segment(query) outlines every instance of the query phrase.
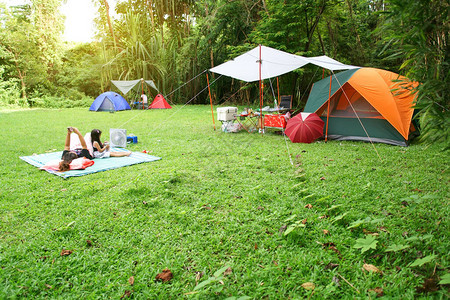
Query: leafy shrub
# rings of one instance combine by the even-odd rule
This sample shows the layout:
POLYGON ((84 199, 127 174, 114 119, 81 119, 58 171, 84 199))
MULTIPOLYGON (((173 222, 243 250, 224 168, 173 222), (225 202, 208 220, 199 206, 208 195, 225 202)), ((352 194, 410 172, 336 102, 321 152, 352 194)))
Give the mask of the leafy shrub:
POLYGON ((89 107, 93 100, 90 98, 83 95, 78 98, 74 99, 63 97, 51 96, 47 96, 35 97, 29 100, 33 103, 33 107, 48 108, 66 108, 85 107, 89 107))
POLYGON ((0 107, 12 107, 23 106, 25 101, 20 98, 20 91, 18 85, 18 79, 10 79, 4 82, 3 78, 4 68, 0 68, 0 107))

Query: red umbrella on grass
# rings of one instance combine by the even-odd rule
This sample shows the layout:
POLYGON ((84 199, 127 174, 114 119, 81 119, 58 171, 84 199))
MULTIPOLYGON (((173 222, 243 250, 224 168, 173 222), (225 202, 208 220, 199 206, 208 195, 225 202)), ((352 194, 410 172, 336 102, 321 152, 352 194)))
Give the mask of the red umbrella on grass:
POLYGON ((286 126, 285 133, 290 139, 294 143, 310 143, 323 135, 324 122, 319 116, 314 113, 306 113, 302 112, 288 121, 286 126))

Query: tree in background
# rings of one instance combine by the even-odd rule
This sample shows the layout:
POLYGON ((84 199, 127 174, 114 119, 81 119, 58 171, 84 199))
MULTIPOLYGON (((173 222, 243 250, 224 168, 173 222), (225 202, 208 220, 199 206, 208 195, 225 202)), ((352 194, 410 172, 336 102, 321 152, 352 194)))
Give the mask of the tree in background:
POLYGON ((30 17, 32 11, 30 5, 12 7, 11 9, 3 8, 1 16, 2 20, 0 24, 2 28, 0 32, 0 42, 3 49, 2 64, 5 70, 4 79, 8 80, 15 77, 20 83, 21 98, 27 99, 28 93, 34 90, 36 87, 45 82, 46 67, 37 59, 40 55, 39 49, 35 46, 37 42, 38 35, 37 31, 33 25, 30 17))
POLYGON ((449 78, 448 40, 449 28, 448 10, 449 6, 447 1, 434 0, 430 1, 413 1, 391 0, 386 20, 382 26, 383 34, 383 42, 387 45, 383 54, 402 63, 400 69, 409 79, 420 83, 417 90, 416 108, 420 109, 419 116, 422 139, 426 140, 431 143, 440 140, 446 141, 449 148, 449 100, 448 96, 449 78))
POLYGON ((58 11, 62 0, 33 0, 31 5, 14 6, 8 9, 4 6, 0 12, 2 21, 0 25, 2 29, 0 32, 0 44, 6 52, 7 56, 3 56, 2 63, 6 71, 4 75, 5 79, 16 78, 20 81, 22 98, 26 99, 30 107, 33 103, 31 98, 35 96, 55 92, 55 77, 61 68, 61 59, 63 51, 61 39, 64 19, 58 11))
POLYGON ((190 10, 191 2, 187 0, 183 1, 168 0, 162 1, 142 0, 118 3, 116 10, 118 16, 115 20, 110 17, 106 0, 101 0, 100 5, 100 17, 97 21, 101 30, 99 36, 102 43, 103 64, 102 79, 103 90, 110 86, 110 80, 122 80, 143 78, 153 80, 161 91, 169 91, 176 87, 175 85, 182 81, 179 77, 176 64, 178 55, 178 51, 191 28, 190 10), (106 20, 110 20, 107 27, 104 25, 106 20))

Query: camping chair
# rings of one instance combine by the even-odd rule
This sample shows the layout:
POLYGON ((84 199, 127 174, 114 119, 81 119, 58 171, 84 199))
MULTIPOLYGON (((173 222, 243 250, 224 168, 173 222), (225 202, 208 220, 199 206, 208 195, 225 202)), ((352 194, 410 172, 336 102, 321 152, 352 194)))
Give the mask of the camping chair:
POLYGON ((281 111, 284 107, 284 110, 291 110, 292 108, 292 95, 283 95, 285 96, 281 96, 279 107, 281 111))

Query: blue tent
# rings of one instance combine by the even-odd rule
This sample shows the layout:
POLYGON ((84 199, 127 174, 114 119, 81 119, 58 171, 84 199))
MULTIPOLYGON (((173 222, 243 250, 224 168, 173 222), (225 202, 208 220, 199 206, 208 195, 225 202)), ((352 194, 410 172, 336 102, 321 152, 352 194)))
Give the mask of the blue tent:
POLYGON ((110 91, 108 92, 103 93, 96 98, 89 109, 91 111, 112 111, 129 110, 131 109, 127 101, 120 95, 114 92, 110 91))

